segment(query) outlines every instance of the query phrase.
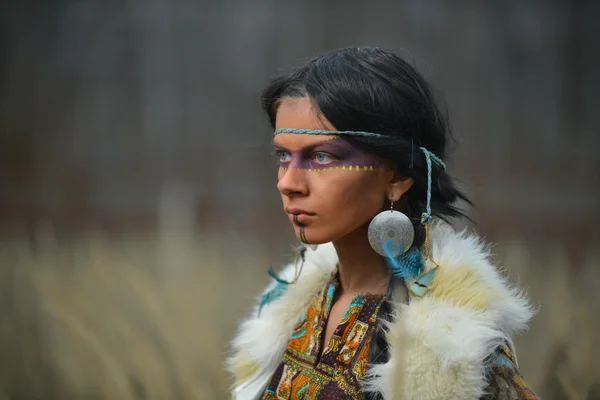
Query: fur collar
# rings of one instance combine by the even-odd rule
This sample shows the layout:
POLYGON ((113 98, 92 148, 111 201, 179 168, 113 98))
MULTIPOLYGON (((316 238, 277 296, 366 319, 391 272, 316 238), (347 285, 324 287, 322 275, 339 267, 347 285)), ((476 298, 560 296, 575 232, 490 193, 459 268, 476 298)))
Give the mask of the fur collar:
MULTIPOLYGON (((408 304, 393 304, 394 318, 388 327, 387 338, 390 348, 390 359, 386 364, 372 365, 364 385, 367 390, 380 392, 385 400, 416 399, 478 399, 484 392, 486 385, 486 359, 500 343, 510 340, 511 335, 525 328, 533 313, 523 293, 510 285, 489 260, 489 253, 480 238, 471 234, 455 232, 450 226, 437 221, 431 228, 431 256, 439 265, 426 295, 421 298, 413 297, 408 304)), ((294 327, 302 318, 313 296, 327 281, 337 261, 337 255, 331 243, 307 251, 303 272, 297 283, 289 286, 281 296, 264 307, 258 317, 258 308, 240 326, 239 332, 232 343, 234 353, 226 365, 234 377, 233 398, 239 400, 253 400, 259 397, 281 361, 294 327)), ((288 280, 294 272, 291 265, 281 274, 288 280)))

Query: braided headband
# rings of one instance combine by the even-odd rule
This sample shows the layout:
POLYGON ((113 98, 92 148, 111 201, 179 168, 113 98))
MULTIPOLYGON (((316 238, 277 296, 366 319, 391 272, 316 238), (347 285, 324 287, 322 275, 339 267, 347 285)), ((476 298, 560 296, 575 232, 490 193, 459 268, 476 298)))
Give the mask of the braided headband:
POLYGON ((385 137, 385 135, 374 133, 359 131, 339 131, 321 130, 317 130, 297 128, 279 128, 274 131, 274 136, 281 133, 307 134, 314 135, 343 135, 356 136, 385 137))
MULTIPOLYGON (((438 157, 424 147, 418 147, 424 154, 426 158, 428 178, 426 210, 421 217, 421 223, 424 225, 428 224, 432 219, 431 210, 432 175, 432 161, 444 169, 446 169, 445 163, 438 157)), ((279 128, 274 131, 274 136, 283 133, 319 135, 337 135, 356 136, 380 138, 386 137, 386 135, 375 133, 360 131, 342 131, 320 130, 297 128, 279 128)))

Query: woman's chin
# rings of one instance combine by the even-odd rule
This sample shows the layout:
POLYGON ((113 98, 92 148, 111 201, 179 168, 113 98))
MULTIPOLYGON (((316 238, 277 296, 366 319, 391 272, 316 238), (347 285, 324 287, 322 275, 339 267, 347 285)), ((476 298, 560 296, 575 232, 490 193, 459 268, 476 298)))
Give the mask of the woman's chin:
POLYGON ((298 240, 304 243, 313 245, 317 245, 327 243, 332 240, 330 236, 322 233, 317 232, 313 232, 309 229, 305 229, 303 235, 298 227, 295 227, 295 233, 298 240))

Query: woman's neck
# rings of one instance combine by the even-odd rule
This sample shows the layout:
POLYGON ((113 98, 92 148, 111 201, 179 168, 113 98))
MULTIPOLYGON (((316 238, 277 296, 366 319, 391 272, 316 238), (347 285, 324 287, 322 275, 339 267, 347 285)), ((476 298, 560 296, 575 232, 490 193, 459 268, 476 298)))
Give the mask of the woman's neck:
POLYGON ((354 294, 363 292, 381 294, 386 292, 389 281, 389 270, 385 263, 384 258, 375 252, 371 247, 369 243, 367 233, 369 226, 365 225, 341 239, 333 242, 339 259, 339 280, 342 293, 354 294))

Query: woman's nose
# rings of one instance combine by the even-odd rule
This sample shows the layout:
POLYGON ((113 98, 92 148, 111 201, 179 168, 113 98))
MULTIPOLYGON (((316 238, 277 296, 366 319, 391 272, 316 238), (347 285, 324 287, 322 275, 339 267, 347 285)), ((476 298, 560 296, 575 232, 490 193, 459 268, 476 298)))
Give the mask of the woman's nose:
POLYGON ((306 179, 306 173, 308 172, 301 168, 282 168, 280 171, 280 178, 278 182, 277 187, 281 194, 286 196, 305 195, 308 193, 308 187, 306 179))

